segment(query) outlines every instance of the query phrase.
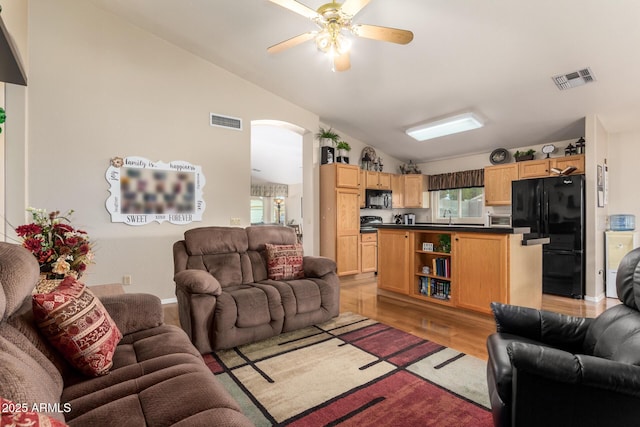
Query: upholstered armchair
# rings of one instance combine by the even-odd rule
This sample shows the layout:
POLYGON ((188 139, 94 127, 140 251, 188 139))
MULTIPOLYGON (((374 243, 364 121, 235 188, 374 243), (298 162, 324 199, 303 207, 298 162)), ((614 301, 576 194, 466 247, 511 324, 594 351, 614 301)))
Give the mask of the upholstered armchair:
POLYGON ((640 248, 626 255, 618 268, 617 291, 622 304, 610 308, 594 319, 569 316, 551 312, 496 303, 491 304, 498 331, 487 338, 488 353, 487 379, 495 426, 581 426, 640 426, 640 248))

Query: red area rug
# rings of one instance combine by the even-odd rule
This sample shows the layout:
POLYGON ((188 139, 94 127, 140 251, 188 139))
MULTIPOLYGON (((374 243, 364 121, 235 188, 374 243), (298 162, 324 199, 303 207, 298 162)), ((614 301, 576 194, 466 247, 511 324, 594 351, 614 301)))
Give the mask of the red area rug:
POLYGON ((212 371, 239 402, 245 414, 258 426, 399 426, 492 426, 485 375, 486 362, 349 312, 331 321, 264 341, 206 355, 205 360, 212 371))

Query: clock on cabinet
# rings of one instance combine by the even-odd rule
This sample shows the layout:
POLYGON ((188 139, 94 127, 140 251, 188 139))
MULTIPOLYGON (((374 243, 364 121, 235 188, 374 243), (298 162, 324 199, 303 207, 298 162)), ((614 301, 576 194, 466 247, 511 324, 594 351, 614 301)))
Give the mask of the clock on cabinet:
POLYGON ((505 163, 509 160, 510 156, 509 152, 506 149, 502 148, 498 148, 493 151, 490 155, 490 160, 491 164, 500 164, 505 163))

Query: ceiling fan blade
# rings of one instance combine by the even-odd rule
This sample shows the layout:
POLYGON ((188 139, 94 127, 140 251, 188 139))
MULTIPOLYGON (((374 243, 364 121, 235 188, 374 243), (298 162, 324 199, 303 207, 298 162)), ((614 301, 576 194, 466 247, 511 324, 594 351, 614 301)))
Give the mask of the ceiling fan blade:
POLYGON ((351 68, 350 59, 350 57, 348 52, 347 52, 343 54, 338 56, 334 56, 333 60, 334 62, 334 71, 345 71, 351 68))
POLYGON ((266 52, 273 53, 278 53, 284 50, 295 46, 302 43, 315 37, 317 33, 315 32, 309 32, 291 38, 279 43, 269 47, 266 52))
POLYGON ((357 36, 371 39, 391 42, 401 44, 407 44, 413 40, 413 34, 411 31, 398 29, 393 28, 362 24, 363 25, 352 25, 352 32, 357 36))
POLYGON ((367 6, 370 0, 346 0, 340 9, 342 13, 348 16, 353 17, 361 10, 366 6, 367 6))
POLYGON ((295 0, 269 0, 272 2, 301 15, 310 19, 319 18, 320 16, 316 11, 302 4, 295 0))

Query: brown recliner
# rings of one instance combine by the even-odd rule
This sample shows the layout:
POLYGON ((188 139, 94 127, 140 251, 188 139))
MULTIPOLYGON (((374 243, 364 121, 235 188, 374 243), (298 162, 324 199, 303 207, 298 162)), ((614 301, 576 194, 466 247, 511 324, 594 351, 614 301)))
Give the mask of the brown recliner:
POLYGON ((176 291, 181 325, 201 353, 228 348, 268 338, 276 335, 326 321, 339 314, 339 282, 334 261, 323 257, 305 256, 303 260, 304 274, 303 279, 275 281, 268 278, 265 244, 287 245, 297 243, 297 238, 292 228, 280 226, 255 226, 244 229, 233 227, 203 227, 186 231, 184 240, 176 242, 173 248, 176 291))

